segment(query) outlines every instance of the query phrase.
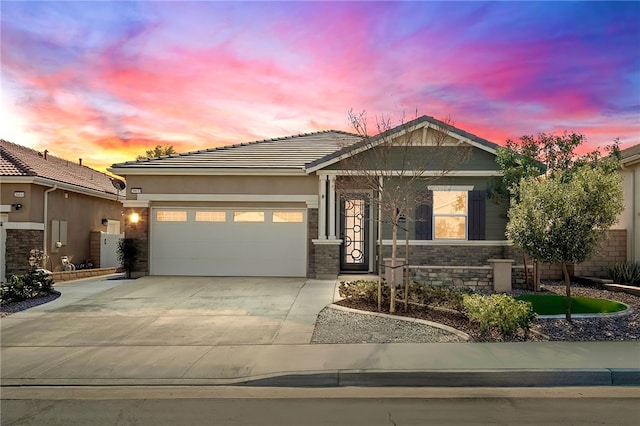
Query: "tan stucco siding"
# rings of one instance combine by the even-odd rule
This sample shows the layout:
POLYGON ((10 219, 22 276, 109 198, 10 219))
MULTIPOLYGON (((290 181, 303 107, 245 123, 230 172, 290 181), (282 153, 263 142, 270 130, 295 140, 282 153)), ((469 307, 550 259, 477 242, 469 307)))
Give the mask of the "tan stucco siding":
POLYGON ((640 261, 640 162, 620 170, 623 180, 624 210, 619 217, 618 223, 612 229, 627 229, 627 256, 629 260, 640 261))
POLYGON ((61 264, 59 256, 68 255, 73 263, 79 263, 89 257, 91 231, 106 231, 107 227, 101 224, 103 218, 121 222, 121 231, 125 230, 122 218, 122 204, 118 201, 97 198, 58 189, 50 193, 48 197, 47 246, 47 250, 52 256, 52 264, 56 270, 61 264), (57 249, 53 248, 52 232, 51 227, 52 220, 67 221, 67 245, 57 249))
POLYGON ((315 195, 318 191, 318 176, 308 176, 137 176, 127 176, 127 199, 137 199, 137 194, 131 194, 131 188, 140 188, 142 194, 253 194, 276 195, 315 195))
POLYGON ((22 209, 16 210, 13 206, 9 215, 9 222, 29 222, 42 223, 43 208, 42 199, 42 187, 27 183, 7 183, 3 182, 0 186, 1 205, 22 204, 22 209), (13 193, 17 191, 21 191, 25 193, 24 198, 16 198, 13 193))

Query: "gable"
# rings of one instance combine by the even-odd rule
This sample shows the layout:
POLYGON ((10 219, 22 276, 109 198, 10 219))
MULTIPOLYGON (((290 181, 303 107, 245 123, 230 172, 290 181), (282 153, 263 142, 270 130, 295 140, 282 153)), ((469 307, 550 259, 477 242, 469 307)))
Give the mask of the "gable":
MULTIPOLYGON (((371 158, 381 158, 380 153, 374 151, 379 147, 393 145, 414 148, 439 148, 472 147, 480 151, 484 151, 494 156, 499 145, 429 116, 423 116, 374 136, 363 138, 361 141, 345 147, 320 159, 307 164, 305 168, 308 173, 324 169, 330 170, 333 164, 344 161, 367 151, 375 152, 371 158)), ((421 169, 443 169, 437 165, 417 167, 421 169)), ((429 150, 411 152, 416 155, 421 152, 428 156, 429 150)), ((431 151, 432 156, 436 152, 443 158, 441 151, 431 151)), ((406 152, 403 156, 409 158, 417 158, 408 156, 406 152)), ((375 161, 380 165, 383 161, 375 161)), ((392 158, 389 162, 398 160, 392 158)), ((490 170, 496 170, 492 166, 490 170)), ((392 154, 397 157, 397 153, 392 154)))
POLYGON ((389 148, 388 155, 385 160, 380 161, 378 156, 370 150, 357 154, 350 158, 341 160, 326 167, 322 170, 352 170, 354 165, 358 165, 359 170, 363 166, 370 170, 407 170, 411 167, 406 165, 412 161, 422 170, 438 171, 443 169, 443 163, 448 159, 458 158, 467 155, 466 161, 458 163, 453 170, 466 171, 500 171, 499 167, 495 160, 495 155, 484 150, 466 145, 465 147, 447 146, 436 147, 432 146, 416 146, 404 148, 398 147, 389 148))

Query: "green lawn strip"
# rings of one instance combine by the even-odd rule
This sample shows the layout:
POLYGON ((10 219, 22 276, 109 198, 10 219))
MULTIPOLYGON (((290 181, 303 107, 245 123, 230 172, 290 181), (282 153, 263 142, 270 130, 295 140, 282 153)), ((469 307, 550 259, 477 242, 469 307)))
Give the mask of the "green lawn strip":
MULTIPOLYGON (((609 313, 622 311, 626 309, 625 305, 621 303, 609 300, 574 296, 572 299, 571 310, 573 314, 590 313, 609 313)), ((549 315, 564 314, 566 307, 566 297, 559 295, 548 295, 528 294, 515 297, 518 300, 524 300, 532 303, 534 311, 540 315, 549 315)))

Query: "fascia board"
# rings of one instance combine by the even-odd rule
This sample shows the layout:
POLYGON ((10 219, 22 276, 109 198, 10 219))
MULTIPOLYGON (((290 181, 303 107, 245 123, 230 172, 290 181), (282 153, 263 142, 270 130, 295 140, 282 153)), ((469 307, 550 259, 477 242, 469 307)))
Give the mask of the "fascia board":
POLYGON ((3 183, 8 183, 31 184, 49 187, 57 186, 58 189, 64 190, 103 199, 112 200, 121 200, 125 199, 124 192, 120 195, 113 193, 109 193, 66 183, 57 181, 51 179, 39 177, 30 177, 20 176, 16 177, 8 176, 3 176, 2 179, 3 183))
POLYGON ((307 174, 301 169, 264 169, 242 168, 230 168, 226 169, 220 168, 207 168, 187 167, 181 168, 177 167, 167 168, 147 168, 143 167, 137 168, 132 168, 127 167, 123 168, 107 168, 108 171, 123 177, 128 176, 194 176, 198 175, 211 176, 218 176, 222 175, 233 176, 303 176, 307 174))

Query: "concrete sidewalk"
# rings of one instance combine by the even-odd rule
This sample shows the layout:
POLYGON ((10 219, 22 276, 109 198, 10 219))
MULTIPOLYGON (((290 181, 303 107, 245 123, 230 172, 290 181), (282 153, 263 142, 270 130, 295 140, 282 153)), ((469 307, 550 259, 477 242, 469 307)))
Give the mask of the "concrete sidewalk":
MULTIPOLYGON (((282 334, 270 344, 214 345, 119 345, 115 344, 51 346, 43 345, 3 345, 1 355, 2 386, 37 386, 60 385, 76 386, 119 385, 221 385, 242 384, 264 386, 543 386, 640 385, 640 342, 553 342, 485 343, 377 344, 338 344, 334 345, 286 344, 297 339, 296 334, 308 330, 286 330, 286 319, 282 334)), ((46 321, 48 312, 114 287, 123 281, 104 280, 87 286, 74 285, 75 291, 63 291, 64 296, 51 303, 33 310, 27 317, 46 321)), ((286 316, 308 321, 308 310, 292 308, 286 316)), ((300 291, 296 300, 302 303, 308 303, 300 291)))

